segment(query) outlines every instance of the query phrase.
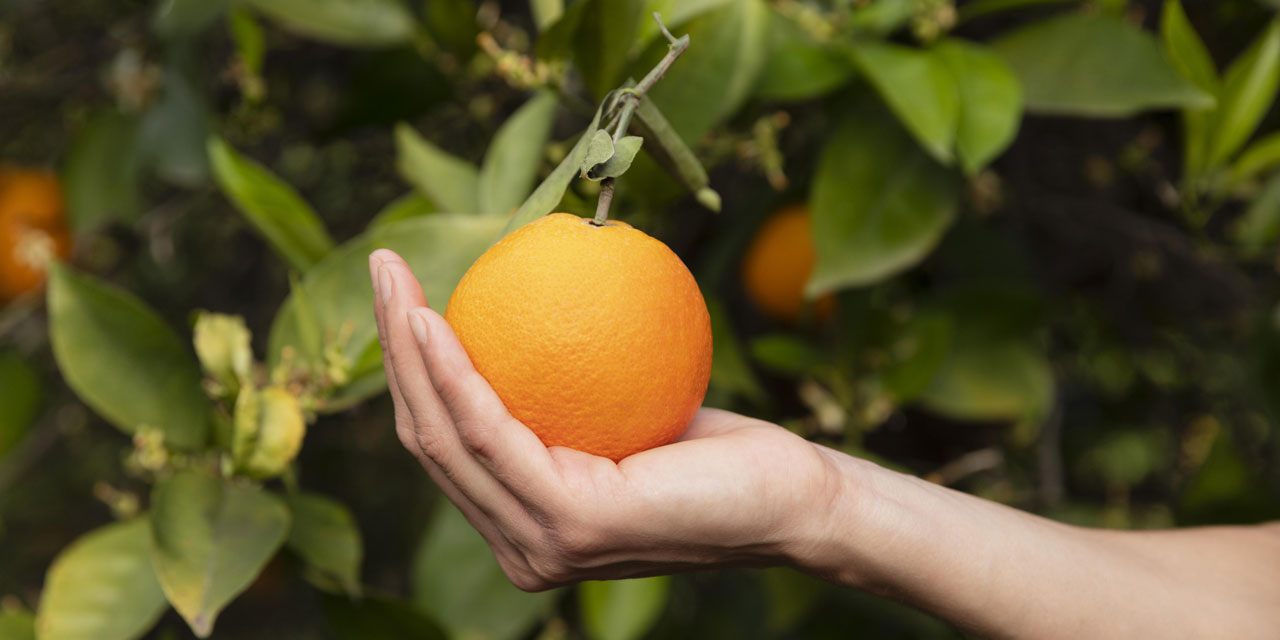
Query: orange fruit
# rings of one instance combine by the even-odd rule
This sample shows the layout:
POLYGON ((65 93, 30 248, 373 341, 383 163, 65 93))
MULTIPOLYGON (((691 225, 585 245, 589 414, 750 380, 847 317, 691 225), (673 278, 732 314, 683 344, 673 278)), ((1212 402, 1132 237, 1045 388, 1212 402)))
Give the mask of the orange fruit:
POLYGON ((448 303, 445 316, 480 374, 490 383, 511 414, 529 427, 548 446, 564 446, 615 460, 671 442, 683 432, 702 403, 710 375, 712 340, 708 311, 696 282, 684 264, 665 244, 624 223, 611 221, 599 227, 584 218, 557 212, 530 223, 506 236, 480 256, 459 282, 448 303))
POLYGON ((765 314, 780 322, 793 323, 810 313, 818 320, 828 319, 834 310, 834 297, 828 294, 815 301, 810 309, 804 294, 804 289, 815 264, 815 252, 812 241, 809 208, 805 205, 791 205, 780 210, 767 219, 750 243, 742 265, 742 279, 749 299, 765 314))
POLYGON ((45 281, 47 263, 52 259, 61 259, 68 255, 70 243, 65 221, 65 208, 60 186, 52 174, 37 170, 0 167, 0 303, 8 302, 22 295, 39 289, 45 281))

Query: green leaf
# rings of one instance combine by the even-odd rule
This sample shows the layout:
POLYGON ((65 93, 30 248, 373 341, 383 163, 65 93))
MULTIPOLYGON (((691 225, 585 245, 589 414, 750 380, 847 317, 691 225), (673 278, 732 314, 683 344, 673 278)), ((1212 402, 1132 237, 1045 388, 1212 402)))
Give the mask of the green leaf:
POLYGON ((499 238, 524 225, 553 211, 560 203, 570 183, 578 174, 591 145, 595 141, 602 115, 606 107, 610 105, 615 94, 611 93, 602 102, 591 121, 574 146, 561 162, 533 192, 517 210, 500 232, 499 238))
MULTIPOLYGON (((691 46, 670 69, 664 78, 647 95, 662 112, 679 135, 687 141, 697 141, 712 127, 733 115, 751 94, 767 56, 770 12, 764 0, 739 0, 700 15, 689 22, 683 30, 691 37, 691 46)), ((633 77, 641 77, 667 53, 668 43, 658 38, 631 68, 633 77)))
POLYGON ((409 125, 402 123, 396 126, 395 135, 397 152, 396 167, 400 175, 435 205, 445 211, 473 214, 481 212, 478 198, 480 180, 478 171, 469 163, 445 152, 423 138, 409 125))
POLYGON ((223 192, 252 225, 293 268, 303 272, 334 248, 333 242, 316 213, 292 188, 259 164, 242 156, 219 138, 211 137, 208 142, 208 152, 215 177, 223 192))
POLYGON ((485 541, 450 502, 441 499, 416 554, 412 565, 413 600, 417 606, 443 625, 453 637, 483 637, 495 640, 510 640, 524 636, 533 624, 547 615, 557 593, 553 591, 528 593, 515 588, 505 576, 485 541))
POLYGON ((1280 235, 1280 173, 1271 177, 1243 214, 1234 224, 1231 229, 1232 237, 1248 257, 1259 257, 1266 248, 1273 246, 1280 235))
POLYGON ((246 4, 296 34, 334 44, 355 47, 383 47, 410 41, 416 28, 416 20, 400 0, 243 0, 246 4))
POLYGON ((1227 524, 1253 524, 1280 518, 1280 501, 1267 482, 1254 471, 1229 430, 1221 426, 1201 467, 1187 483, 1177 506, 1177 520, 1180 525, 1227 524))
POLYGON ((564 0, 530 0, 530 8, 533 15, 535 24, 539 31, 544 31, 558 20, 565 13, 564 0))
POLYGON ((1213 106, 1213 98, 1174 70, 1154 37, 1109 13, 1068 13, 1020 28, 992 43, 992 49, 1006 60, 1022 84, 1028 110, 1036 113, 1060 115, 1111 118, 1127 117, 1144 110, 1174 108, 1204 108, 1213 106))
POLYGON ((1022 94, 1018 79, 1003 61, 984 47, 960 40, 948 39, 937 44, 933 51, 950 69, 959 92, 959 119, 955 142, 960 164, 967 174, 974 175, 1002 152, 1015 138, 1021 118, 1022 106, 1022 94))
POLYGON ((821 155, 811 193, 816 264, 805 291, 810 298, 841 288, 873 284, 913 266, 931 252, 954 219, 958 202, 958 185, 950 173, 927 156, 879 109, 859 107, 828 140, 821 155))
POLYGON ((573 3, 550 24, 540 27, 541 32, 535 46, 535 51, 538 58, 545 60, 561 60, 571 55, 578 31, 586 14, 587 9, 595 3, 591 0, 580 0, 573 3))
POLYGON ((785 375, 798 376, 810 373, 817 367, 830 363, 831 357, 810 343, 797 337, 785 334, 771 334, 753 340, 750 347, 753 358, 766 368, 785 375))
POLYGON ((214 23, 226 10, 231 0, 164 0, 156 3, 151 18, 151 27, 156 34, 167 40, 176 41, 194 37, 214 23))
POLYGON ((252 13, 242 8, 237 8, 229 14, 229 27, 239 59, 250 74, 261 74, 266 51, 265 35, 261 26, 252 13))
POLYGON ((0 405, 0 460, 22 440, 43 409, 45 398, 45 390, 38 375, 26 361, 16 352, 5 350, 0 352, 0 393, 4 400, 0 405))
POLYGON ((899 404, 911 402, 927 390, 948 356, 952 342, 953 324, 951 317, 943 313, 926 311, 913 316, 891 343, 888 350, 892 361, 879 373, 880 381, 899 404))
POLYGON ((767 396, 752 371, 727 313, 719 300, 709 297, 706 301, 709 314, 714 344, 709 384, 711 388, 720 390, 727 395, 737 395, 759 403, 767 396))
POLYGON ((905 127, 934 158, 946 165, 953 161, 953 148, 960 116, 960 96, 956 81, 944 60, 928 52, 886 43, 868 41, 849 48, 851 57, 905 127))
POLYGON ((29 611, 19 609, 0 610, 0 638, 7 640, 36 640, 35 621, 34 617, 29 611))
POLYGON ((436 207, 427 199, 415 191, 406 194, 391 202, 372 218, 368 224, 370 230, 404 220, 428 215, 437 212, 436 207))
POLYGON ((326 619, 339 640, 402 640, 410 638, 416 640, 445 640, 449 637, 434 621, 407 602, 389 597, 369 596, 356 600, 342 596, 322 594, 322 603, 326 619))
POLYGON ((954 419, 975 421, 998 420, 1019 420, 1039 415, 1047 409, 1053 394, 1053 377, 1047 360, 1041 352, 1030 344, 1019 342, 978 343, 958 340, 929 388, 921 397, 922 403, 931 410, 954 419))
POLYGON ((423 19, 427 30, 438 45, 464 62, 469 61, 475 54, 478 49, 476 39, 479 32, 477 21, 477 8, 473 0, 430 0, 422 3, 423 19))
POLYGON ((1213 116, 1213 127, 1208 148, 1207 164, 1210 169, 1221 166, 1249 139, 1273 103, 1280 84, 1280 19, 1272 21, 1263 35, 1226 70, 1218 107, 1213 116))
POLYGON ((584 628, 591 637, 603 640, 635 640, 642 637, 650 630, 665 607, 670 593, 670 576, 610 581, 589 581, 581 583, 578 588, 579 604, 582 614, 584 628))
POLYGON ((590 167, 586 172, 585 177, 590 180, 599 180, 621 176, 630 168, 643 143, 643 138, 636 136, 625 136, 615 143, 613 152, 606 160, 590 167))
POLYGON ((1280 132, 1276 132, 1263 137, 1245 149, 1240 155, 1231 168, 1228 180, 1229 186, 1234 186, 1252 179, 1262 172, 1270 170, 1280 165, 1280 132))
POLYGON ((590 170, 612 157, 615 152, 615 145, 609 132, 604 130, 597 130, 593 135, 580 169, 579 176, 583 178, 587 177, 590 170))
POLYGON ((1103 438, 1083 454, 1079 461, 1079 472, 1102 481, 1106 488, 1128 488, 1137 485, 1153 473, 1168 466, 1169 437, 1167 432, 1163 431, 1129 429, 1109 430, 1103 438))
POLYGON ((484 213, 509 214, 521 204, 532 190, 543 156, 544 148, 550 135, 557 104, 556 96, 550 92, 541 92, 516 111, 498 131, 485 156, 478 178, 478 211, 484 213))
MULTIPOLYGON (((331 341, 348 330, 350 337, 341 350, 349 362, 360 362, 371 343, 376 344, 376 325, 372 314, 373 296, 369 280, 368 255, 377 248, 390 248, 406 259, 423 285, 427 299, 435 308, 443 310, 453 288, 466 270, 487 247, 505 221, 501 217, 452 214, 434 214, 374 228, 342 245, 304 275, 300 283, 315 313, 322 338, 331 341)), ((303 354, 302 336, 298 332, 299 297, 292 294, 281 306, 272 325, 268 348, 269 368, 279 364, 281 351, 287 346, 303 354)), ((355 379, 322 407, 326 411, 339 410, 382 390, 385 386, 379 365, 369 372, 368 377, 355 379)), ((309 362, 310 366, 320 366, 321 362, 309 362)))
POLYGON ((308 493, 286 494, 285 501, 292 515, 292 524, 287 541, 288 548, 304 560, 311 569, 336 582, 352 597, 360 596, 360 571, 363 549, 361 536, 354 518, 345 506, 325 496, 308 493))
POLYGON ((285 540, 290 524, 289 512, 279 499, 255 486, 226 482, 197 471, 184 471, 158 482, 152 494, 152 561, 165 595, 199 638, 209 637, 220 611, 250 585, 285 540))
POLYGON ((202 390, 200 370, 187 344, 136 297, 58 264, 51 267, 48 301, 51 345, 63 377, 82 400, 113 425, 130 434, 144 427, 161 431, 168 446, 194 450, 205 445, 208 428, 208 402, 202 390))
POLYGON ((641 100, 636 110, 632 124, 649 144, 643 148, 652 159, 691 193, 695 194, 701 205, 717 213, 720 209, 720 199, 718 194, 709 187, 709 177, 706 170, 694 152, 671 126, 658 108, 650 100, 641 100))
POLYGON ((56 557, 46 577, 36 621, 37 636, 43 640, 129 640, 140 636, 153 626, 168 606, 150 562, 150 540, 147 516, 104 526, 77 539, 56 557))
POLYGON ((800 26, 788 16, 781 14, 770 5, 769 53, 764 63, 754 92, 756 96, 770 100, 801 101, 820 97, 846 84, 854 75, 854 67, 829 45, 816 41, 800 26))
POLYGON ((1184 77, 1209 94, 1216 95, 1219 88, 1219 81, 1214 63, 1201 39, 1190 23, 1179 0, 1166 0, 1161 18, 1161 35, 1166 54, 1177 71, 1184 77))
POLYGON ((62 174, 70 224, 73 230, 81 232, 111 221, 136 219, 142 207, 138 190, 139 155, 138 151, 137 120, 111 109, 100 112, 92 118, 76 136, 70 148, 62 174))
POLYGON ((886 36, 906 25, 919 9, 920 5, 912 0, 871 0, 855 7, 849 15, 849 25, 856 30, 869 32, 881 36, 886 36))
POLYGON ((202 97, 191 83, 177 68, 172 67, 166 70, 163 92, 158 102, 148 110, 141 122, 138 137, 140 160, 166 180, 181 187, 195 188, 205 185, 209 172, 209 160, 204 147, 210 131, 209 110, 202 97))
POLYGON ((620 75, 629 60, 632 48, 642 21, 648 19, 645 0, 581 0, 588 4, 577 26, 574 48, 574 61, 588 90, 597 96, 602 96, 620 84, 620 75))

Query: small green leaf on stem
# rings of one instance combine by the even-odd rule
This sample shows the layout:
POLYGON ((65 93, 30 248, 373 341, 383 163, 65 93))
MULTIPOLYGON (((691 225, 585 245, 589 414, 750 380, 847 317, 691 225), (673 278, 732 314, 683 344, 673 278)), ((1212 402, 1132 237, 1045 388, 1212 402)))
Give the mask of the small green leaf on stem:
POLYGON ((627 136, 622 138, 616 143, 613 155, 603 162, 597 164, 588 170, 585 177, 590 180, 600 180, 619 176, 626 172, 630 167, 643 142, 643 138, 636 136, 627 136))
POLYGON ((609 160, 615 154, 615 146, 611 135, 606 130, 597 130, 592 137, 581 166, 580 177, 587 178, 591 170, 596 166, 609 160))

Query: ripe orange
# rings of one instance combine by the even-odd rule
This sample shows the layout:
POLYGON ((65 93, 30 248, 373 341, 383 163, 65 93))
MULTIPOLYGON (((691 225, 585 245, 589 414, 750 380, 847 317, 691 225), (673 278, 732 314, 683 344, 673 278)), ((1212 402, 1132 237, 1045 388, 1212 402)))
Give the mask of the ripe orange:
POLYGON ((0 305, 27 293, 39 289, 45 281, 47 261, 56 258, 65 258, 69 252, 70 242, 64 219, 65 211, 62 193, 56 178, 47 172, 37 170, 0 167, 0 305))
POLYGON ((611 221, 600 227, 571 214, 555 213, 525 225, 489 248, 469 269, 452 294, 445 316, 478 370, 486 378, 512 415, 531 428, 547 446, 565 446, 615 460, 671 442, 684 431, 702 402, 710 375, 712 340, 708 311, 696 282, 684 264, 665 244, 624 223, 611 221))
POLYGON ((793 205, 779 210, 767 220, 756 234, 746 253, 742 266, 742 277, 749 299, 762 311, 779 322, 793 323, 802 318, 805 312, 811 312, 815 319, 824 320, 834 312, 834 298, 830 295, 823 296, 813 303, 812 309, 808 309, 803 290, 815 264, 815 253, 812 242, 809 210, 806 205, 793 205))

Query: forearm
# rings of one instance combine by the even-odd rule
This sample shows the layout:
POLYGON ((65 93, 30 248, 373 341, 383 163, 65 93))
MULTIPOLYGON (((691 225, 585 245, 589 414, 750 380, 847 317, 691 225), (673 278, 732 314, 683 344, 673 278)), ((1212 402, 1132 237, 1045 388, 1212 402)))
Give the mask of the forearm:
POLYGON ((988 637, 1178 637, 1199 636, 1262 637, 1280 626, 1280 538, 1276 527, 1198 529, 1166 532, 1121 532, 1085 529, 1062 524, 877 467, 867 462, 841 456, 832 458, 841 474, 841 497, 828 512, 826 528, 807 544, 798 561, 808 570, 838 582, 906 601, 988 637))

